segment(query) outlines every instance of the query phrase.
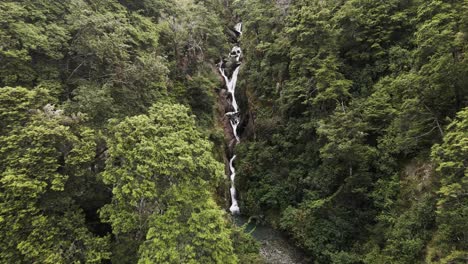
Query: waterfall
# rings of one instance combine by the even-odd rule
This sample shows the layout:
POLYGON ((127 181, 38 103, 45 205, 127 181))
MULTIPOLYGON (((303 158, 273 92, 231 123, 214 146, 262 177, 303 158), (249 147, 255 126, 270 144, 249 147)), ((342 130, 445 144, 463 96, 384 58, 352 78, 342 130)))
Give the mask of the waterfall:
POLYGON ((234 28, 236 32, 240 35, 242 35, 242 22, 240 22, 236 24, 234 28))
MULTIPOLYGON (((230 60, 228 64, 223 61, 219 64, 219 71, 223 78, 230 98, 230 104, 233 109, 224 114, 229 120, 235 140, 234 146, 241 141, 237 133, 237 128, 240 123, 240 110, 236 100, 235 93, 236 85, 240 68, 241 62, 242 51, 239 45, 235 45, 232 49, 228 56, 230 60), (229 79, 228 75, 229 75, 226 71, 228 65, 230 65, 231 70, 234 69, 229 79)), ((230 189, 231 203, 230 210, 232 214, 239 214, 240 212, 236 196, 235 179, 236 174, 233 162, 236 158, 236 155, 233 155, 229 161, 229 168, 231 185, 230 189)), ((242 36, 242 23, 240 22, 235 25, 234 29, 238 36, 242 36)))
POLYGON ((231 159, 229 163, 229 167, 231 172, 230 178, 231 182, 230 195, 231 193, 231 200, 232 206, 231 204, 230 210, 232 214, 236 214, 240 213, 240 211, 236 197, 236 190, 234 185, 235 179, 235 169, 233 165, 233 161, 235 160, 236 156, 235 154, 231 159))
MULTIPOLYGON (((237 102, 235 98, 235 90, 237 81, 237 77, 239 72, 240 67, 238 65, 232 75, 231 79, 228 78, 225 73, 225 69, 224 69, 220 67, 219 70, 225 80, 225 81, 228 91, 231 95, 232 100, 231 104, 233 107, 234 111, 232 112, 227 113, 227 114, 231 114, 238 113, 238 107, 237 102)), ((240 58, 236 58, 236 60, 238 59, 240 58)))

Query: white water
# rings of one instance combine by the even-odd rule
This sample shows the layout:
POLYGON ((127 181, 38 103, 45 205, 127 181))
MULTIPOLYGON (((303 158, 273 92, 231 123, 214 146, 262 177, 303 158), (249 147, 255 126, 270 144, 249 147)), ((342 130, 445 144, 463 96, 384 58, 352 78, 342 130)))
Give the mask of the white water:
POLYGON ((239 124, 240 120, 241 119, 237 116, 238 117, 231 117, 230 119, 230 123, 233 130, 233 133, 236 139, 237 143, 241 142, 240 141, 240 137, 239 139, 237 132, 237 128, 239 124))
POLYGON ((234 28, 235 30, 236 31, 240 34, 238 35, 242 35, 242 23, 240 22, 236 24, 234 28))
MULTIPOLYGON (((296 264, 309 263, 309 261, 305 260, 301 252, 291 246, 285 238, 277 231, 269 227, 263 226, 255 226, 247 232, 253 232, 253 236, 261 243, 260 254, 270 263, 274 263, 283 264, 281 263, 296 264)), ((232 48, 228 58, 235 59, 236 65, 231 77, 231 79, 228 78, 222 63, 220 63, 219 70, 225 81, 228 92, 230 93, 232 109, 225 113, 225 116, 228 117, 232 128, 233 134, 236 140, 237 145, 240 141, 237 131, 237 128, 240 123, 240 111, 236 101, 235 93, 236 85, 240 67, 242 52, 241 48, 237 45, 232 48)), ((229 161, 230 179, 231 183, 230 187, 231 205, 229 209, 233 215, 240 215, 240 210, 236 196, 235 180, 236 176, 235 168, 233 164, 237 156, 233 155, 229 161)), ((242 34, 242 22, 235 25, 234 29, 238 34, 239 38, 242 34)), ((238 225, 243 227, 246 222, 241 220, 241 221, 238 225)), ((241 216, 236 216, 233 218, 238 220, 242 218, 241 216)))
POLYGON ((224 69, 220 67, 219 70, 225 80, 225 81, 228 91, 231 95, 232 100, 231 105, 233 106, 234 110, 235 111, 229 113, 238 113, 239 111, 238 105, 235 96, 235 92, 237 80, 237 78, 240 68, 240 66, 238 66, 233 73, 231 79, 229 80, 230 79, 226 76, 225 71, 224 69))
POLYGON ((231 159, 229 163, 229 165, 231 173, 230 177, 231 183, 230 193, 231 195, 231 200, 232 206, 231 204, 230 210, 232 214, 238 214, 241 212, 240 211, 236 197, 236 190, 234 185, 236 173, 235 174, 235 169, 233 165, 233 161, 235 160, 236 156, 235 154, 231 159))
MULTIPOLYGON (((235 95, 236 85, 240 68, 240 61, 242 54, 242 50, 238 45, 234 46, 229 54, 229 58, 231 58, 231 64, 233 59, 235 59, 235 68, 229 80, 225 70, 224 64, 222 61, 219 65, 219 71, 224 79, 227 89, 230 94, 232 110, 224 115, 229 118, 230 124, 232 128, 233 134, 236 140, 236 144, 240 142, 240 139, 237 133, 237 129, 240 122, 239 106, 238 106, 235 95)), ((236 155, 233 155, 229 162, 230 177, 231 185, 230 189, 231 201, 231 205, 230 210, 232 214, 239 214, 240 211, 236 197, 235 178, 235 169, 233 163, 236 158, 236 155)), ((242 35, 242 22, 235 25, 234 31, 238 32, 239 36, 242 35)))
POLYGON ((236 58, 237 63, 238 62, 240 61, 240 57, 242 53, 242 51, 240 47, 236 46, 234 46, 231 51, 230 55, 228 56, 236 58))

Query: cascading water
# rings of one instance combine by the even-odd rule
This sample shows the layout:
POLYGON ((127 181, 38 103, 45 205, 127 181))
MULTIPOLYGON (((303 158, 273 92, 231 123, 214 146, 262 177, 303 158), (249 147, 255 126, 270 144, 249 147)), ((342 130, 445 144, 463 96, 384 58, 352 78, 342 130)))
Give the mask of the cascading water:
POLYGON ((232 204, 230 208, 231 213, 236 214, 236 213, 240 213, 240 211, 236 197, 236 190, 234 185, 236 173, 235 175, 235 169, 233 165, 233 161, 235 160, 236 156, 235 154, 231 159, 229 163, 229 167, 231 172, 230 178, 231 182, 230 195, 231 193, 231 202, 232 204))
MULTIPOLYGON (((236 85, 240 67, 241 61, 242 51, 239 45, 235 45, 229 54, 229 62, 225 63, 223 60, 219 65, 219 71, 224 79, 228 93, 229 93, 231 109, 225 113, 225 116, 229 118, 229 122, 231 126, 233 135, 235 139, 234 146, 241 141, 237 133, 237 128, 240 123, 240 113, 239 107, 236 100, 235 93, 236 85), (232 73, 229 79, 228 74, 226 70, 231 70, 232 73)), ((235 178, 235 169, 233 163, 236 158, 236 155, 233 155, 229 161, 229 166, 231 186, 230 188, 231 202, 230 210, 232 214, 239 214, 240 211, 236 197, 235 178)), ((234 28, 234 29, 238 36, 242 36, 242 23, 237 23, 234 28)))
POLYGON ((242 22, 240 22, 236 24, 234 28, 236 32, 240 35, 242 35, 242 22))
MULTIPOLYGON (((237 23, 234 28, 237 38, 234 46, 229 54, 229 56, 221 61, 218 69, 225 83, 227 91, 227 97, 223 90, 220 97, 224 110, 224 120, 225 135, 229 142, 228 160, 229 178, 231 183, 229 189, 231 200, 230 212, 234 215, 240 214, 240 210, 237 199, 237 192, 235 186, 236 171, 234 166, 234 162, 237 157, 234 152, 235 146, 241 141, 237 133, 237 129, 241 121, 240 109, 235 96, 236 86, 242 60, 242 51, 238 42, 243 30, 242 23, 237 23), (230 125, 231 131, 229 130, 230 125)), ((295 264, 310 263, 310 261, 304 260, 303 253, 291 246, 288 240, 279 232, 268 226, 257 225, 250 223, 247 219, 240 216, 233 217, 236 224, 240 226, 247 224, 246 230, 250 233, 261 243, 260 254, 266 259, 267 263, 286 263, 295 264)))

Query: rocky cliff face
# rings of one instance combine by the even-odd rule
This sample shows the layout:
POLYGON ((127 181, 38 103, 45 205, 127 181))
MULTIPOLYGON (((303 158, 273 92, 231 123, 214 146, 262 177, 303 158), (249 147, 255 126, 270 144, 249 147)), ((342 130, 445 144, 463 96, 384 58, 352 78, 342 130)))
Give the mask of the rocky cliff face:
MULTIPOLYGON (((218 94, 218 122, 222 127, 224 132, 225 146, 227 147, 226 154, 228 156, 233 156, 233 149, 235 145, 236 140, 230 121, 229 117, 224 114, 230 111, 231 107, 229 100, 230 95, 226 89, 221 89, 218 94)), ((227 163, 227 158, 226 161, 227 163)))

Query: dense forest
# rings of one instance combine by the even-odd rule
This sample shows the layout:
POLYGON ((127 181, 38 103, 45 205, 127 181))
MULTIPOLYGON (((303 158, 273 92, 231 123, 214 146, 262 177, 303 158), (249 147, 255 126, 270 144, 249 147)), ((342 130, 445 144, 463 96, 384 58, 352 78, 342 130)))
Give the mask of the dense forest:
POLYGON ((216 1, 115 1, 111 0, 95 1, 76 0, 54 1, 19 0, 0 2, 0 217, 0 263, 234 263, 255 261, 259 249, 253 240, 231 224, 219 201, 216 189, 225 186, 222 158, 222 134, 215 124, 215 107, 216 89, 221 85, 213 63, 228 49, 228 41, 224 29, 234 23, 227 7, 216 1))
POLYGON ((252 222, 269 226, 284 233, 292 244, 304 252, 303 263, 363 264, 468 263, 468 0, 60 0, 1 0, 0 5, 0 263, 235 263, 246 264, 275 263, 262 253, 261 246, 243 226, 237 226, 230 212, 229 173, 236 167, 235 185, 241 214, 252 222), (227 76, 220 66, 233 45, 242 45, 241 67, 236 63, 239 79, 234 95, 226 95, 227 76), (237 129, 226 126, 225 103, 235 97, 239 106, 237 129), (234 150, 232 143, 234 135, 240 139, 234 150), (242 34, 233 29, 241 22, 242 34))
POLYGON ((242 17, 246 30, 243 42, 246 57, 241 85, 249 96, 248 104, 255 118, 255 125, 246 135, 250 139, 238 147, 238 183, 241 195, 240 206, 247 214, 256 216, 285 231, 319 263, 468 263, 468 26, 468 0, 400 0, 378 1, 356 0, 330 0, 262 1, 236 1, 235 11, 242 17))

